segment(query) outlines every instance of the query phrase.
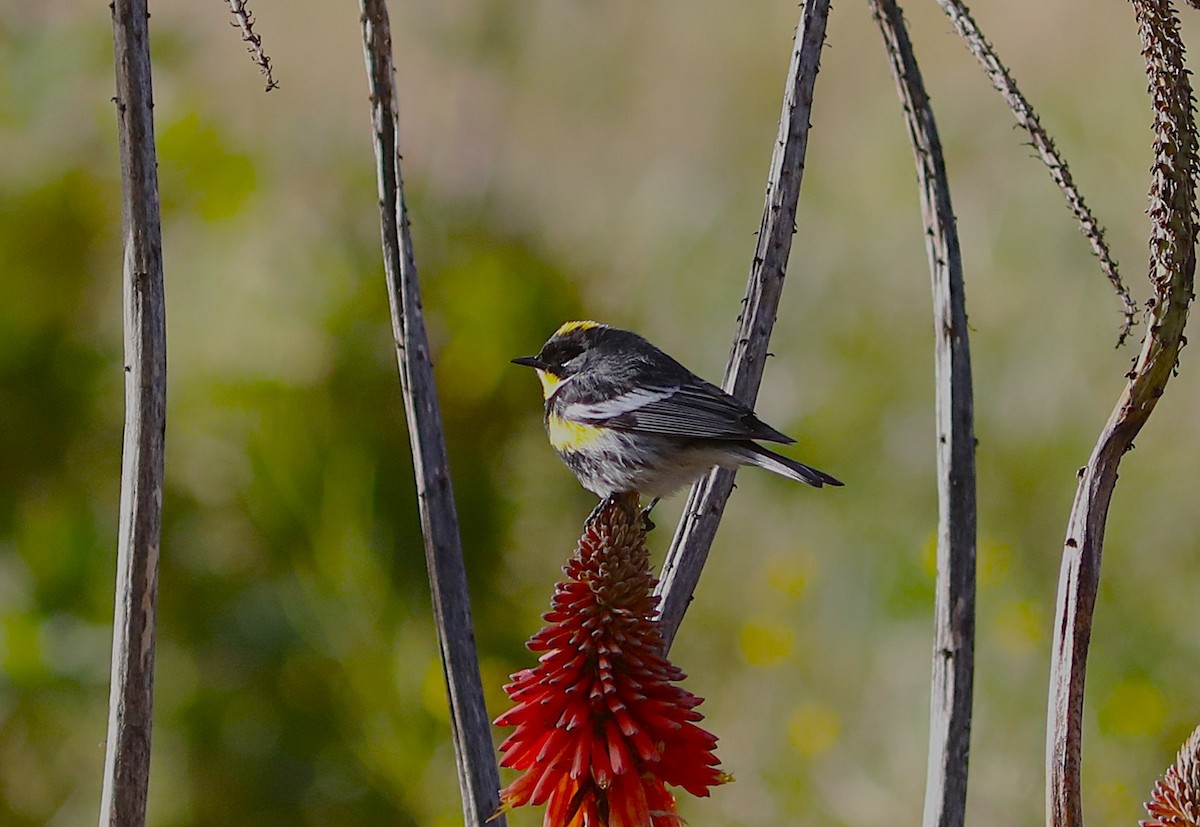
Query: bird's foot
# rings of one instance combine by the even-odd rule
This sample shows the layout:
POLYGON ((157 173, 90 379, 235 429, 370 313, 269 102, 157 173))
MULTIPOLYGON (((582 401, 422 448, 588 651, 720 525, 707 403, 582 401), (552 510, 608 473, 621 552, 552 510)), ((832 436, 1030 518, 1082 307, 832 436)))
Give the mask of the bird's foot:
POLYGON ((597 520, 606 509, 614 506, 619 507, 631 518, 640 518, 643 531, 648 531, 656 527, 649 517, 650 512, 657 503, 659 498, 655 498, 645 509, 639 509, 639 495, 635 492, 623 492, 610 495, 602 499, 592 510, 585 521, 585 528, 597 520))
POLYGON ((645 508, 641 510, 640 514, 644 531, 648 532, 654 529, 657 525, 650 519, 650 514, 661 498, 655 496, 645 508))
POLYGON ((585 520, 585 528, 590 525, 599 518, 601 514, 610 503, 616 498, 611 495, 602 499, 591 511, 585 520))

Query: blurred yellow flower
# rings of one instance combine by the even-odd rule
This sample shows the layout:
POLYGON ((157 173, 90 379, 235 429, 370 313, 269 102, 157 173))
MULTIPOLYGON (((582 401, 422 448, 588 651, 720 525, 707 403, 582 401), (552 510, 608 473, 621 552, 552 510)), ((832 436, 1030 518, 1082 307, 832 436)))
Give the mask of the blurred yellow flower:
POLYGON ((739 643, 743 656, 748 664, 757 666, 774 665, 784 660, 792 653, 794 646, 794 637, 790 628, 780 621, 766 618, 758 618, 746 622, 742 627, 739 638, 739 643))
POLYGON ((807 701, 796 707, 787 718, 787 726, 790 746, 807 757, 815 756, 831 748, 839 739, 841 726, 839 715, 833 707, 814 701, 807 701))

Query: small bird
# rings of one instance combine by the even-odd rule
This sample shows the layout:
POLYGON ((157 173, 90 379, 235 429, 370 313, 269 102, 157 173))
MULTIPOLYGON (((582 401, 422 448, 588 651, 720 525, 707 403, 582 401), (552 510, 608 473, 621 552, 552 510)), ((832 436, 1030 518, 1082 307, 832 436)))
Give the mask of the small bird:
POLYGON ((732 469, 750 464, 815 487, 844 485, 832 476, 757 445, 756 440, 787 444, 796 441, 761 421, 753 410, 717 386, 707 382, 636 333, 591 321, 571 321, 562 325, 535 356, 515 358, 511 362, 536 369, 545 397, 545 423, 552 447, 586 489, 603 498, 635 491, 656 501, 689 484, 715 466, 732 469))

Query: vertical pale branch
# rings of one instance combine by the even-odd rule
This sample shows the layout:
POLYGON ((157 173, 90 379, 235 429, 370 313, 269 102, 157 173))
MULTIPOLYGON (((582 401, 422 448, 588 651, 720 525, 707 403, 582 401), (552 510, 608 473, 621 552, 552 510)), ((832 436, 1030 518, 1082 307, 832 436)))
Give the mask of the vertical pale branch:
POLYGON ((1104 230, 1091 212, 1074 182, 1069 167, 1042 125, 1036 112, 1021 92, 1014 79, 976 24, 962 0, 937 0, 970 50, 1009 106, 1019 125, 1027 131, 1032 143, 1066 200, 1101 267, 1122 304, 1124 320, 1119 332, 1118 345, 1122 344, 1135 322, 1136 303, 1123 283, 1104 237, 1104 230))
MULTIPOLYGON (((399 370, 412 448, 420 514, 438 638, 449 696, 453 736, 466 825, 482 825, 498 804, 499 780, 477 661, 468 590, 443 431, 423 315, 401 175, 397 128, 398 112, 390 30, 385 0, 361 0, 365 58, 371 93, 373 133, 377 164, 383 255, 399 370)), ((502 816, 493 822, 503 825, 502 816)))
POLYGON ((976 500, 972 377, 960 247, 940 140, 928 98, 900 9, 893 0, 868 0, 881 29, 914 150, 934 297, 936 403, 939 516, 934 649, 931 688, 931 724, 923 824, 927 827, 962 827, 965 816, 973 687, 975 604, 976 500))
POLYGON ((1192 96, 1177 19, 1169 0, 1132 0, 1143 48, 1153 108, 1154 159, 1149 197, 1151 224, 1149 276, 1153 290, 1149 330, 1123 390, 1081 474, 1067 529, 1058 590, 1049 694, 1047 733, 1047 823, 1049 827, 1079 827, 1083 824, 1080 782, 1082 721, 1087 652, 1098 585, 1106 519, 1121 459, 1154 409, 1176 367, 1193 290, 1196 234, 1195 209, 1196 137, 1192 96))
POLYGON ((166 382, 166 338, 160 217, 152 107, 151 68, 146 0, 115 0, 112 9, 120 163, 122 175, 124 256, 123 283, 125 407, 120 510, 109 713, 100 825, 136 827, 145 823, 151 744, 155 626, 163 480, 166 382))
MULTIPOLYGON (((806 152, 813 91, 829 12, 829 0, 805 0, 796 36, 775 149, 772 156, 767 187, 766 203, 739 323, 723 383, 725 389, 744 402, 752 405, 760 386, 768 350, 769 338, 776 316, 795 225, 795 217, 806 152)), ((734 472, 718 469, 694 484, 666 558, 658 587, 664 651, 669 650, 695 589, 733 485, 734 472)))

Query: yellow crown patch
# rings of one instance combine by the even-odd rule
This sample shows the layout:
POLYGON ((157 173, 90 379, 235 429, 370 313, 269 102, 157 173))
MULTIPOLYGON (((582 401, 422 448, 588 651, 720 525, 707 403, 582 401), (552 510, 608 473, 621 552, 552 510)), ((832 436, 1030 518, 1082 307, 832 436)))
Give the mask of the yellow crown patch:
POLYGON ((605 326, 600 323, 590 320, 581 320, 579 321, 569 321, 565 323, 555 332, 554 336, 562 336, 577 330, 586 330, 605 326))

